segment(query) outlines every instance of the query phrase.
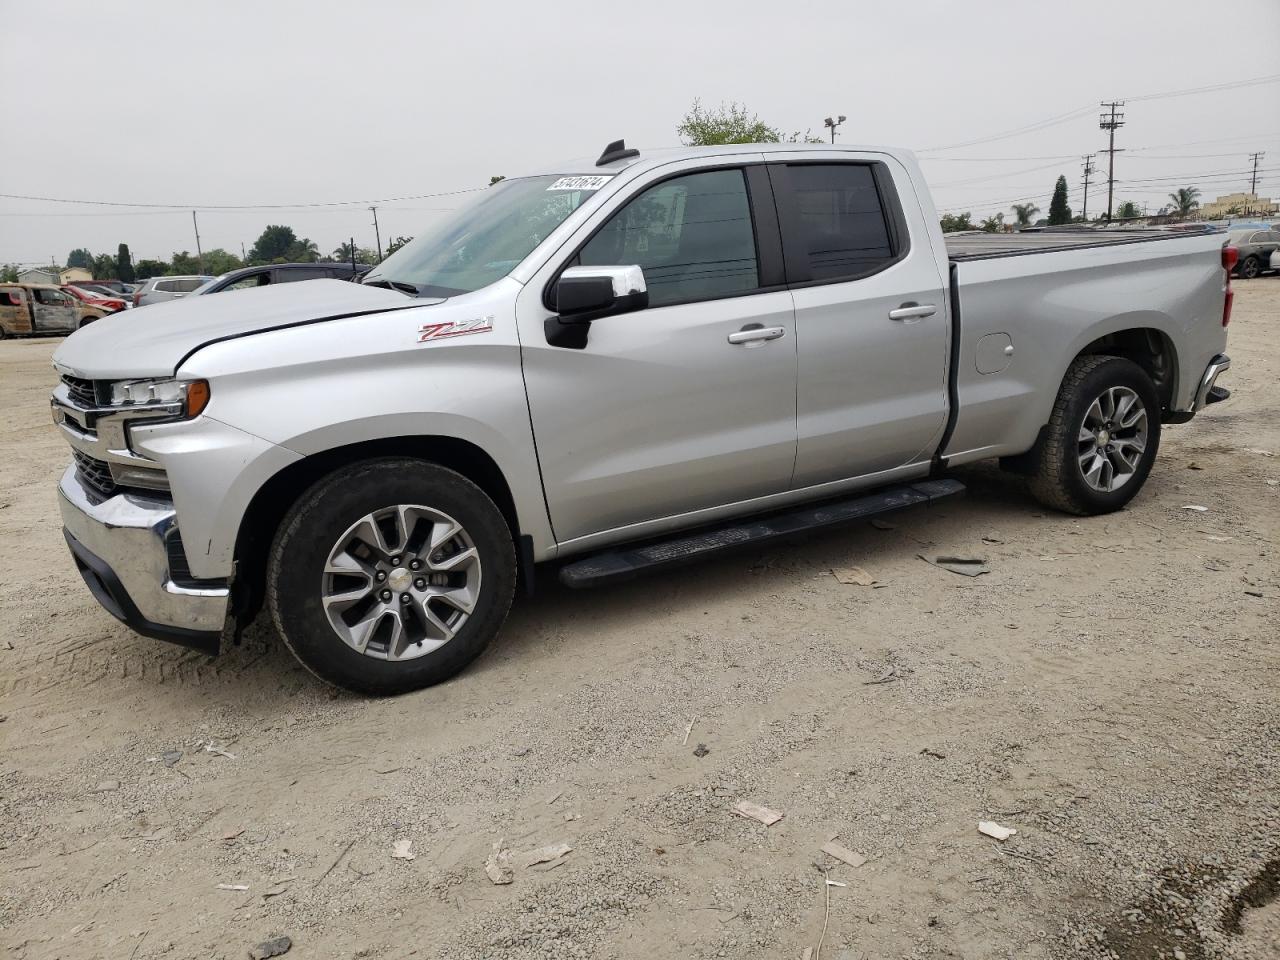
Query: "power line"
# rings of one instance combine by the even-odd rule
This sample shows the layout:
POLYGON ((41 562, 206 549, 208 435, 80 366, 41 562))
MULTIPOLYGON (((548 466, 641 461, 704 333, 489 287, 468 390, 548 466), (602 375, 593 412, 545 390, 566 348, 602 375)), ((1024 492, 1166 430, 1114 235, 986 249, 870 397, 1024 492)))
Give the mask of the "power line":
POLYGON ((200 204, 146 203, 76 199, 0 193, 0 198, 96 206, 125 207, 184 211, 194 209, 204 211, 224 210, 289 209, 305 209, 347 206, 387 204, 414 200, 453 196, 488 189, 482 186, 451 191, 384 199, 320 202, 285 204, 200 204))
POLYGON ((1274 74, 1265 76, 1236 81, 1230 81, 1193 88, 1136 96, 1131 96, 1125 99, 1132 102, 1165 99, 1238 88, 1264 84, 1280 81, 1280 74, 1274 74))

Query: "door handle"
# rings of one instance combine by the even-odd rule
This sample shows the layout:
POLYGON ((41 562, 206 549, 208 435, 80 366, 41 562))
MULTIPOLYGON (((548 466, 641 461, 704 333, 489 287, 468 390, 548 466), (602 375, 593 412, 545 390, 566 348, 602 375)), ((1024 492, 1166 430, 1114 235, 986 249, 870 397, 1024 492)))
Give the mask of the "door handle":
POLYGON ((748 344, 777 339, 784 336, 786 330, 782 327, 764 327, 758 324, 750 324, 735 332, 728 335, 727 340, 730 344, 748 344))
POLYGON ((937 306, 927 304, 923 305, 914 303, 908 303, 888 312, 889 319, 896 321, 905 321, 909 322, 925 318, 934 315, 937 310, 937 306))

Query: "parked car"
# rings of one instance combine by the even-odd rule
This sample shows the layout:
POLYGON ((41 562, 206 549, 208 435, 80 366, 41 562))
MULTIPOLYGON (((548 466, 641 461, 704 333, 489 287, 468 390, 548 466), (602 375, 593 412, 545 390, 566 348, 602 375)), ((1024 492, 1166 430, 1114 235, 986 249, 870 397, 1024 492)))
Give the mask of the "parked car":
POLYGON ((71 284, 64 284, 60 288, 83 302, 99 307, 110 313, 126 309, 130 305, 128 301, 116 296, 109 296, 97 290, 90 289, 71 284))
POLYGON ((108 310, 81 300, 56 286, 43 284, 3 283, 0 287, 0 337, 48 334, 65 334, 76 330, 108 314, 108 310))
POLYGON ((255 288, 275 284, 315 279, 332 279, 353 280, 372 268, 368 265, 359 264, 353 265, 349 262, 331 263, 316 263, 277 264, 246 267, 223 274, 193 291, 193 296, 234 290, 255 288))
POLYGON ((88 587, 108 611, 141 633, 213 652, 265 604, 290 650, 319 677, 354 690, 383 695, 439 682, 461 670, 497 636, 519 581, 532 590, 534 564, 555 561, 566 585, 585 587, 726 549, 942 499, 963 490, 950 468, 988 458, 1029 476, 1031 492, 1052 509, 1088 516, 1121 509, 1145 484, 1163 429, 1222 399, 1233 252, 1221 232, 1085 231, 944 238, 919 164, 906 150, 787 144, 686 148, 641 154, 615 142, 600 157, 502 181, 424 230, 357 284, 325 280, 172 304, 95 324, 59 346, 53 410, 74 455, 58 486, 66 540, 88 587))
POLYGON ((118 297, 122 297, 132 292, 132 286, 119 280, 108 279, 104 280, 82 281, 72 281, 83 289, 98 290, 104 293, 118 297))
POLYGON ((1272 252, 1269 261, 1269 266, 1272 271, 1280 271, 1280 249, 1272 252))
POLYGON ((206 276, 165 276, 151 278, 142 283, 133 293, 133 306, 143 306, 183 298, 214 278, 206 276))
POLYGON ((1228 232, 1229 242, 1239 250, 1239 258, 1236 270, 1237 275, 1243 278, 1252 279, 1271 267, 1270 262, 1271 255, 1280 248, 1280 229, 1274 228, 1233 230, 1228 232))

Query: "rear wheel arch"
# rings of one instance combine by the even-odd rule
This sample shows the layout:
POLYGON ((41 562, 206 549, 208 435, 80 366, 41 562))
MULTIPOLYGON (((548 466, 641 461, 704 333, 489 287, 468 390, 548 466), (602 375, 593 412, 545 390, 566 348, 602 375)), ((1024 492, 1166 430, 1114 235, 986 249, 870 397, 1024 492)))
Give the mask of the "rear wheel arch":
POLYGON ((1160 400, 1162 412, 1170 410, 1176 397, 1179 380, 1178 355, 1174 343, 1168 334, 1157 328, 1144 326, 1122 329, 1097 338, 1089 343, 1074 356, 1063 371, 1064 377, 1075 361, 1085 356, 1098 355, 1121 357, 1132 361, 1144 370, 1154 385, 1160 400))
POLYGON ((384 438, 350 444, 315 453, 278 471, 255 493, 242 516, 235 545, 234 615, 245 624, 257 614, 263 603, 268 554, 280 524, 300 497, 320 480, 354 463, 375 458, 406 457, 446 467, 476 484, 498 507, 516 544, 520 542, 520 524, 509 482, 492 457, 476 444, 453 437, 429 435, 384 438))

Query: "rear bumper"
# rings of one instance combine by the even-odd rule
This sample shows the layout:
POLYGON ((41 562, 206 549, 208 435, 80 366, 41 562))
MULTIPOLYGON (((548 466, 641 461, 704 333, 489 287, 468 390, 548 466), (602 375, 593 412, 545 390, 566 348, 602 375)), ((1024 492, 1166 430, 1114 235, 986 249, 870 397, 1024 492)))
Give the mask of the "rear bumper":
POLYGON ((1198 412, 1209 404, 1225 398, 1221 393, 1214 395, 1213 389, 1219 376, 1229 368, 1231 364, 1230 358, 1224 354, 1218 354, 1207 366, 1200 381, 1191 412, 1198 412))
POLYGON ((172 502, 164 497, 131 492, 119 494, 98 502, 80 482, 74 466, 66 469, 59 486, 59 501, 65 536, 75 563, 91 593, 107 611, 139 634, 217 654, 228 609, 230 591, 225 581, 194 581, 188 575, 172 502))

